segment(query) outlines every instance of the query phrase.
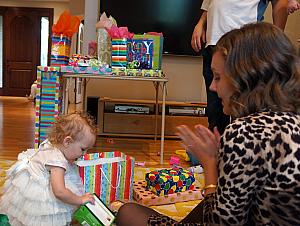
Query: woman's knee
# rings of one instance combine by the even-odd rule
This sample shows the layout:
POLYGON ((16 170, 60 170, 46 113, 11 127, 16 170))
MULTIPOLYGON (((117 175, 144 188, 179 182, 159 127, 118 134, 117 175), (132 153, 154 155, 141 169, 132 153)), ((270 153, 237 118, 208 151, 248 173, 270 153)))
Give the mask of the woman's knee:
POLYGON ((130 219, 133 217, 134 213, 132 210, 136 204, 132 203, 127 203, 120 207, 120 209, 118 211, 116 218, 116 222, 118 226, 121 225, 128 225, 125 223, 129 222, 129 218, 130 219))
POLYGON ((120 226, 136 226, 134 225, 139 226, 147 225, 148 217, 152 215, 157 215, 158 213, 152 209, 149 208, 135 203, 127 203, 120 207, 120 208, 117 214, 116 221, 117 225, 120 226))

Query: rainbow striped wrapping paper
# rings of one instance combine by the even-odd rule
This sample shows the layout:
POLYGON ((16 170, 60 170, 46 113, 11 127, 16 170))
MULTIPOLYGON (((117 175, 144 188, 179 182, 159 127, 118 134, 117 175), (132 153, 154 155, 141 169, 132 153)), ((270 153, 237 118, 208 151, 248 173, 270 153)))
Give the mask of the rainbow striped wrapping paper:
POLYGON ((56 117, 63 111, 62 96, 62 80, 60 71, 60 67, 56 67, 38 66, 37 69, 37 84, 36 105, 35 128, 35 135, 34 139, 35 143, 35 148, 37 149, 40 143, 46 139, 47 132, 54 122, 56 117))
POLYGON ((71 38, 63 35, 61 34, 52 34, 52 38, 51 55, 51 66, 55 66, 66 65, 68 64, 69 60, 71 45, 71 38))
POLYGON ((112 56, 112 61, 111 63, 112 67, 122 67, 126 68, 127 64, 127 39, 125 38, 116 39, 118 38, 112 38, 111 45, 112 43, 112 53, 111 58, 112 56))
POLYGON ((84 187, 85 192, 96 193, 103 202, 108 205, 112 202, 116 200, 132 200, 133 196, 134 165, 135 159, 123 153, 118 151, 112 152, 104 152, 87 154, 78 159, 76 163, 79 167, 79 174, 83 181, 84 187))

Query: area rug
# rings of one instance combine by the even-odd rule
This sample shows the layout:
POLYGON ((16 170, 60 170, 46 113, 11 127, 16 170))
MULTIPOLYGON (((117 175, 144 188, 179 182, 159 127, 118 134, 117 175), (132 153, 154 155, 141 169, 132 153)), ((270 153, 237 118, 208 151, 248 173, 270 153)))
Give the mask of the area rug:
MULTIPOLYGON (((168 216, 172 218, 177 221, 179 221, 185 217, 195 206, 199 204, 201 200, 197 200, 193 201, 190 201, 172 204, 167 205, 153 206, 150 207, 154 209, 158 212, 168 216)), ((6 170, 16 161, 6 160, 0 160, 0 196, 1 194, 1 189, 5 181, 5 170, 6 170)), ((156 169, 158 168, 153 168, 135 167, 135 171, 134 180, 136 181, 145 179, 145 175, 146 173, 156 169)), ((196 186, 203 187, 204 179, 203 181, 203 176, 200 174, 196 174, 196 186)))

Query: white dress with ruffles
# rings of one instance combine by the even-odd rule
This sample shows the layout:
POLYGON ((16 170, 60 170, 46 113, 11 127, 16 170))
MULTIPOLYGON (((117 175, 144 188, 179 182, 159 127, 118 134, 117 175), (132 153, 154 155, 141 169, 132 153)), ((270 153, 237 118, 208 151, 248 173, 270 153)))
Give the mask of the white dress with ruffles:
POLYGON ((0 200, 0 213, 8 215, 11 226, 63 226, 71 222, 72 214, 76 207, 65 203, 57 199, 53 194, 50 182, 50 172, 48 166, 57 166, 65 169, 65 186, 74 193, 78 195, 83 195, 83 187, 81 179, 78 172, 77 166, 68 162, 60 150, 52 146, 50 142, 46 140, 40 146, 39 151, 30 149, 25 152, 19 153, 18 160, 7 172, 7 178, 3 190, 3 195, 0 200))

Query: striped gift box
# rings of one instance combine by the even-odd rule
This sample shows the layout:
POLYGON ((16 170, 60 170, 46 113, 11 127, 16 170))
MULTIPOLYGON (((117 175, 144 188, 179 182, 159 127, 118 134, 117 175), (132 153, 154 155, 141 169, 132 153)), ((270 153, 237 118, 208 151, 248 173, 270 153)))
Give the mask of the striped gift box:
POLYGON ((108 205, 112 202, 116 200, 132 200, 133 196, 134 165, 134 158, 131 157, 121 152, 116 151, 114 152, 107 152, 95 153, 87 154, 83 156, 76 162, 79 167, 79 174, 83 181, 84 187, 85 192, 96 193, 101 200, 108 205))
POLYGON ((112 43, 111 41, 112 47, 112 64, 111 62, 112 67, 125 67, 126 69, 127 63, 127 39, 125 38, 122 39, 112 38, 112 43))
POLYGON ((46 137, 49 127, 51 127, 59 113, 62 112, 62 90, 60 68, 58 67, 49 67, 37 66, 37 85, 36 106, 35 129, 35 148, 38 148, 39 144, 46 139, 46 137))

